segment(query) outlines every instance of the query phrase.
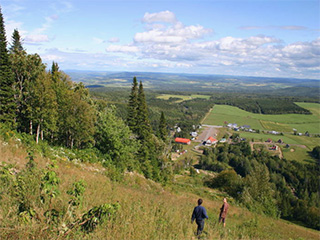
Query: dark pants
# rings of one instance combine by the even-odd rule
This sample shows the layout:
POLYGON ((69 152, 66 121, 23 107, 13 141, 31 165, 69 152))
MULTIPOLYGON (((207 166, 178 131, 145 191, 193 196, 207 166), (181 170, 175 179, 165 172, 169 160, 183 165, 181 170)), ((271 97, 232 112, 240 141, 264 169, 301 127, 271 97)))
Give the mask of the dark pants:
POLYGON ((204 226, 204 220, 196 220, 196 224, 198 225, 197 230, 197 235, 200 235, 202 233, 204 226))

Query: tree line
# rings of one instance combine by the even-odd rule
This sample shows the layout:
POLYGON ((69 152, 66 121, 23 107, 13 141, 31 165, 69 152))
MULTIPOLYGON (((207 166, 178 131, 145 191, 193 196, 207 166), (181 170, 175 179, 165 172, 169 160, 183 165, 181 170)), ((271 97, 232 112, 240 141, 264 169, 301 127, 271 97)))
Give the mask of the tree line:
MULTIPOLYGON (((286 98, 272 97, 272 99, 263 97, 239 97, 236 98, 232 97, 216 98, 212 97, 212 98, 216 104, 223 104, 228 105, 235 106, 243 110, 254 113, 267 114, 312 114, 309 110, 303 108, 295 104, 294 101, 303 101, 303 99, 290 98, 286 98)), ((312 100, 307 100, 310 101, 312 100)))

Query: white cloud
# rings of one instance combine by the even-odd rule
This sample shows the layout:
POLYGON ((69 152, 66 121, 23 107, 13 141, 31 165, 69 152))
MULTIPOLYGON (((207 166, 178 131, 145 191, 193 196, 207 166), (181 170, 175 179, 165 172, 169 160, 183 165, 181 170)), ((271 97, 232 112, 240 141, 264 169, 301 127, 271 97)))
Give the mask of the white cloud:
POLYGON ((125 45, 111 45, 105 50, 108 52, 117 52, 130 53, 134 53, 139 52, 139 48, 135 46, 125 45))
POLYGON ((113 37, 109 39, 108 42, 113 43, 120 42, 120 39, 116 37, 113 37))
POLYGON ((242 30, 249 30, 266 29, 276 29, 280 30, 297 31, 308 30, 308 28, 304 26, 292 25, 285 25, 283 26, 244 26, 239 28, 242 30))
POLYGON ((104 40, 99 38, 93 37, 92 40, 94 44, 101 44, 105 42, 104 40))
POLYGON ((166 28, 159 28, 158 24, 155 28, 145 32, 136 33, 134 37, 134 41, 138 43, 150 42, 159 43, 181 43, 186 41, 190 39, 198 39, 213 31, 211 29, 207 29, 199 25, 195 26, 193 25, 189 26, 185 26, 180 22, 178 22, 173 25, 169 26, 166 28))
POLYGON ((176 18, 175 14, 167 10, 168 11, 164 11, 156 13, 150 13, 146 12, 142 20, 143 22, 148 23, 159 22, 174 23, 177 21, 176 18))
POLYGON ((35 35, 29 35, 25 37, 24 41, 27 43, 34 43, 49 42, 50 40, 48 36, 49 35, 41 34, 37 34, 35 35))
POLYGON ((43 60, 49 62, 53 62, 51 61, 59 62, 57 61, 61 62, 64 62, 64 58, 58 55, 44 54, 42 57, 43 60))

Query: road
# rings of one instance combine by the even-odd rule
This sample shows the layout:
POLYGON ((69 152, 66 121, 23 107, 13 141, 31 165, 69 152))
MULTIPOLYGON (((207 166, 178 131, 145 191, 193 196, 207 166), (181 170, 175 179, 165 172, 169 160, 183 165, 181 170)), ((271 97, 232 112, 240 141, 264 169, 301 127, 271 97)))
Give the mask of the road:
POLYGON ((210 125, 202 125, 203 129, 204 128, 202 132, 194 142, 201 142, 201 144, 204 140, 205 141, 211 136, 215 138, 217 137, 219 127, 220 128, 222 128, 222 126, 210 125))

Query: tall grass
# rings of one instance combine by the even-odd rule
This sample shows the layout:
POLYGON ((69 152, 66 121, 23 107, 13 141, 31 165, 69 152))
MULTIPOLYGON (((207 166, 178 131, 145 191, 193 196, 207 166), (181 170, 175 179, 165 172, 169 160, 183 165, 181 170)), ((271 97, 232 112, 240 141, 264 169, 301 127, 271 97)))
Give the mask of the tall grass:
MULTIPOLYGON (((59 187, 61 193, 57 198, 53 199, 52 204, 57 210, 62 211, 68 207, 69 196, 66 192, 74 182, 82 179, 87 183, 82 204, 75 212, 76 217, 80 217, 91 208, 106 203, 119 203, 121 207, 115 216, 97 227, 92 233, 84 233, 78 228, 73 229, 68 235, 64 236, 58 233, 63 229, 62 221, 57 229, 43 220, 43 209, 35 209, 39 214, 39 218, 27 223, 19 221, 16 213, 18 209, 11 194, 2 194, 0 200, 0 239, 104 239, 117 240, 121 239, 146 240, 195 239, 196 224, 191 224, 191 213, 196 204, 198 198, 204 198, 203 206, 208 210, 209 219, 205 224, 203 236, 207 239, 319 239, 319 232, 282 221, 254 214, 232 203, 227 218, 227 228, 218 225, 218 213, 222 203, 223 193, 211 197, 207 190, 199 184, 193 184, 195 180, 184 174, 181 179, 191 186, 175 188, 175 182, 170 186, 164 187, 135 173, 127 173, 122 182, 112 182, 106 175, 103 168, 97 164, 93 165, 89 163, 82 165, 72 162, 58 159, 56 172, 61 180, 59 187)), ((0 141, 0 161, 15 163, 15 169, 19 171, 23 169, 26 162, 27 155, 22 147, 17 149, 15 153, 11 153, 15 148, 14 142, 3 146, 3 141, 0 141)), ((40 169, 46 165, 48 159, 39 156, 35 159, 40 169)), ((1 186, 2 193, 6 186, 1 186)))

